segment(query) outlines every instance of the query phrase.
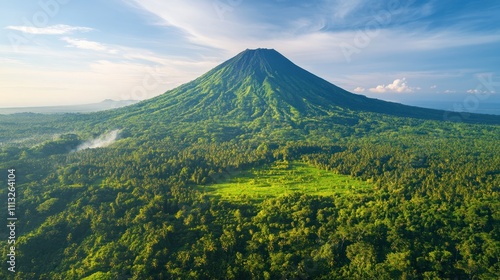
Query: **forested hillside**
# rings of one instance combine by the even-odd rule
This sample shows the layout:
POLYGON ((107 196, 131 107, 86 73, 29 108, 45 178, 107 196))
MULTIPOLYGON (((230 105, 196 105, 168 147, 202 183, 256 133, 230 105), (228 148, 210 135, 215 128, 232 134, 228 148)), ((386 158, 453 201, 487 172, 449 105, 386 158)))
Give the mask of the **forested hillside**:
MULTIPOLYGON (((0 270, 1 279, 498 279, 500 275, 500 129, 494 116, 473 115, 469 123, 438 120, 445 112, 420 110, 355 96, 317 81, 317 77, 292 68, 287 83, 281 56, 258 53, 264 57, 248 62, 244 52, 243 57, 215 68, 210 74, 150 101, 115 110, 85 115, 48 116, 31 114, 0 116, 0 168, 6 181, 8 169, 16 169, 17 210, 16 273, 0 270), (231 181, 235 192, 256 182, 274 184, 297 180, 297 190, 276 192, 271 196, 221 196, 213 190, 231 181), (317 183, 319 191, 300 191, 301 182, 311 188, 306 176, 328 174, 344 181, 337 183, 332 180, 317 183), (277 179, 259 178, 273 169, 279 170, 277 179), (300 174, 296 166, 308 166, 306 175, 300 174), (225 78, 226 70, 234 73, 234 82, 225 78), (242 174, 254 174, 255 178, 244 179, 242 174), (220 78, 220 85, 214 84, 214 77, 220 78), (108 138, 114 130, 118 137, 108 138), (425 114, 411 118, 408 114, 425 114), (390 113, 396 107, 402 110, 390 113), (378 109, 369 106, 377 103, 378 109)), ((0 240, 2 256, 9 254, 8 234, 4 231, 0 240)), ((1 197, 8 197, 5 186, 0 191, 1 197)))

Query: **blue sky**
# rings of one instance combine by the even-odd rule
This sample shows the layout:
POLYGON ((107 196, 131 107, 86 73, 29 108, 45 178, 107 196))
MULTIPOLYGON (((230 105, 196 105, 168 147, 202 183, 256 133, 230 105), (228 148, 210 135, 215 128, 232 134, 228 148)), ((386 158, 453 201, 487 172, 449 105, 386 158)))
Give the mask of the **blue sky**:
POLYGON ((247 48, 274 48, 303 68, 347 90, 380 99, 415 104, 426 102, 446 102, 457 109, 461 106, 471 112, 481 105, 500 102, 500 2, 495 0, 471 1, 431 0, 427 1, 407 0, 376 1, 370 0, 319 0, 313 1, 277 0, 89 0, 85 1, 65 0, 42 0, 38 1, 3 1, 0 22, 0 107, 35 106, 91 103, 109 99, 143 99, 150 98, 195 78, 247 48))

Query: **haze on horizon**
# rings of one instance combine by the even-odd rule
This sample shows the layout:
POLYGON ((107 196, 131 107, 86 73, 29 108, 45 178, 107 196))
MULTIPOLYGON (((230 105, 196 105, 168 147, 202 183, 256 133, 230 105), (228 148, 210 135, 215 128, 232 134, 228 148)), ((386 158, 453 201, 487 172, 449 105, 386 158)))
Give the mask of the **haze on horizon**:
POLYGON ((434 1, 401 0, 372 2, 367 0, 346 1, 328 0, 302 2, 293 0, 258 1, 238 0, 199 1, 195 0, 159 2, 152 0, 75 1, 47 0, 27 3, 9 1, 3 4, 4 15, 0 20, 0 87, 1 107, 48 106, 95 103, 105 99, 124 100, 150 98, 191 80, 245 49, 262 47, 275 49, 305 69, 349 91, 380 99, 410 104, 447 102, 473 108, 486 104, 500 103, 500 58, 497 53, 500 46, 500 3, 493 1, 434 1))

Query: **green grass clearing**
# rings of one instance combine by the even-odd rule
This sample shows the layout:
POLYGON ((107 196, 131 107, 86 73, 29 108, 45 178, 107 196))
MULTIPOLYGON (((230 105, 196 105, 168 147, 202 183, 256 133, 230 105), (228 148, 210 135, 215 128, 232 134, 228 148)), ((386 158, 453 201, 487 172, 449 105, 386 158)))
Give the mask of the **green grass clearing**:
POLYGON ((209 195, 229 200, 239 200, 243 198, 249 198, 255 200, 260 200, 298 192, 306 194, 327 196, 337 193, 344 193, 353 189, 373 189, 374 185, 367 182, 344 175, 336 174, 330 171, 322 170, 302 162, 278 162, 274 164, 248 170, 235 172, 234 174, 218 183, 204 186, 198 186, 199 190, 203 191, 209 195))

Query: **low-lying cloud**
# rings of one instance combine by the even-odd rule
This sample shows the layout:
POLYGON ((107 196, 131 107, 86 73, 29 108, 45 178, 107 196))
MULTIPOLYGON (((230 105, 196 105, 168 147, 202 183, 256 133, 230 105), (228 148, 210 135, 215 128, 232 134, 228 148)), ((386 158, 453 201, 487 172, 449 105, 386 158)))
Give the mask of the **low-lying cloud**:
POLYGON ((121 131, 122 130, 114 130, 109 132, 98 137, 98 138, 87 141, 79 145, 76 149, 76 151, 78 151, 86 149, 90 149, 106 147, 114 143, 118 138, 121 131))
POLYGON ((353 91, 357 93, 363 93, 365 90, 365 88, 361 87, 356 87, 353 91))
POLYGON ((378 85, 377 87, 368 89, 372 92, 377 93, 385 93, 389 92, 396 93, 411 93, 420 88, 415 88, 409 87, 407 83, 406 78, 401 78, 403 79, 397 79, 393 81, 393 83, 386 85, 378 85))

